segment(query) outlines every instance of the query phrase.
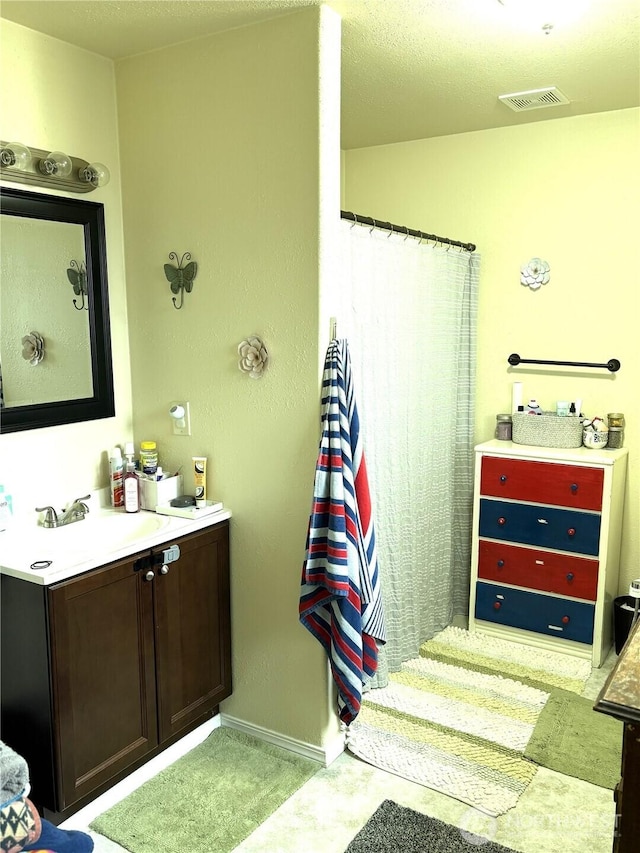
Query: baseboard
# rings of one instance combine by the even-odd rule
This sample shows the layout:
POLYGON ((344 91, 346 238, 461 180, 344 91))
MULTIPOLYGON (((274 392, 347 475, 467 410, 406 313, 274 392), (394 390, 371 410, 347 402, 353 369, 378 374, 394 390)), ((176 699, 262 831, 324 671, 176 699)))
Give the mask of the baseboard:
POLYGON ((221 725, 238 730, 307 758, 315 760, 321 763, 325 766, 329 766, 345 750, 345 739, 342 732, 328 744, 322 747, 307 743, 247 722, 221 712, 220 717, 221 725))

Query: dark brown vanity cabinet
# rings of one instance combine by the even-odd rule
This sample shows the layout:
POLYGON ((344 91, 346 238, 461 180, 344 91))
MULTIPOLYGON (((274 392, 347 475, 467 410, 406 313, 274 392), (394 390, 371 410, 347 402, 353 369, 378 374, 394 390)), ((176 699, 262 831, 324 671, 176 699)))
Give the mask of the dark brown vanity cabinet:
POLYGON ((47 587, 2 575, 2 738, 25 757, 31 769, 32 798, 50 820, 63 819, 215 713, 219 702, 231 694, 229 563, 229 527, 227 521, 47 587), (179 558, 167 563, 167 549, 179 546, 179 558))

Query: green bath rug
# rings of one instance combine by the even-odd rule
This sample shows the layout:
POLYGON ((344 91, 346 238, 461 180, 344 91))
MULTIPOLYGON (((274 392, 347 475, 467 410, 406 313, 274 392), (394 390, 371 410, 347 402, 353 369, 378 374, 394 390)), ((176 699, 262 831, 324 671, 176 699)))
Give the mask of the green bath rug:
POLYGON ((614 789, 621 776, 621 756, 623 723, 593 710, 594 701, 569 692, 554 688, 537 721, 533 733, 525 750, 525 758, 547 768, 591 783, 604 788, 614 789))
POLYGON ((222 727, 213 731, 206 740, 92 822, 91 829, 111 839, 133 853, 213 853, 229 853, 323 766, 317 763, 233 729, 222 727))

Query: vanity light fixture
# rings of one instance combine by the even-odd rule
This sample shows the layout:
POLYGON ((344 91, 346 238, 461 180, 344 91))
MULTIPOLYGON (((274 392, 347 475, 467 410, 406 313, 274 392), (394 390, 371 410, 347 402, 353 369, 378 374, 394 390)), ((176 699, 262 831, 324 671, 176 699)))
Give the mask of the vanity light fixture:
POLYGON ((97 162, 91 163, 69 155, 61 151, 47 151, 28 147, 18 142, 0 142, 0 175, 4 180, 56 188, 84 194, 109 183, 110 174, 107 166, 97 162))
MULTIPOLYGON (((185 252, 176 266, 172 264, 165 264, 164 269, 165 275, 170 284, 170 288, 172 293, 176 294, 180 293, 180 304, 177 306, 175 295, 172 299, 175 308, 179 310, 183 307, 184 292, 191 293, 193 286, 193 282, 197 274, 197 263, 191 260, 191 253, 185 252), (185 259, 189 262, 184 266, 185 259)), ((175 252, 171 252, 168 257, 173 260, 178 261, 178 257, 175 252)))

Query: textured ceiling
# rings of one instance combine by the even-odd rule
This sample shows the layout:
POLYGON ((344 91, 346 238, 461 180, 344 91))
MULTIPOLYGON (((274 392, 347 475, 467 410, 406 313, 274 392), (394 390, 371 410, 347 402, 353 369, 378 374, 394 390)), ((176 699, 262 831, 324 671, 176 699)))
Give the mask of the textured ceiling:
MULTIPOLYGON (((342 15, 342 147, 351 148, 398 142, 640 105, 640 0, 395 0, 328 0, 327 4, 342 15), (556 85, 570 100, 569 104, 515 114, 498 101, 498 95, 556 85), (541 28, 547 23, 555 24, 549 35, 541 28)), ((228 29, 247 25, 311 5, 321 5, 320 0, 63 0, 1 0, 0 16, 115 60, 228 29)))

